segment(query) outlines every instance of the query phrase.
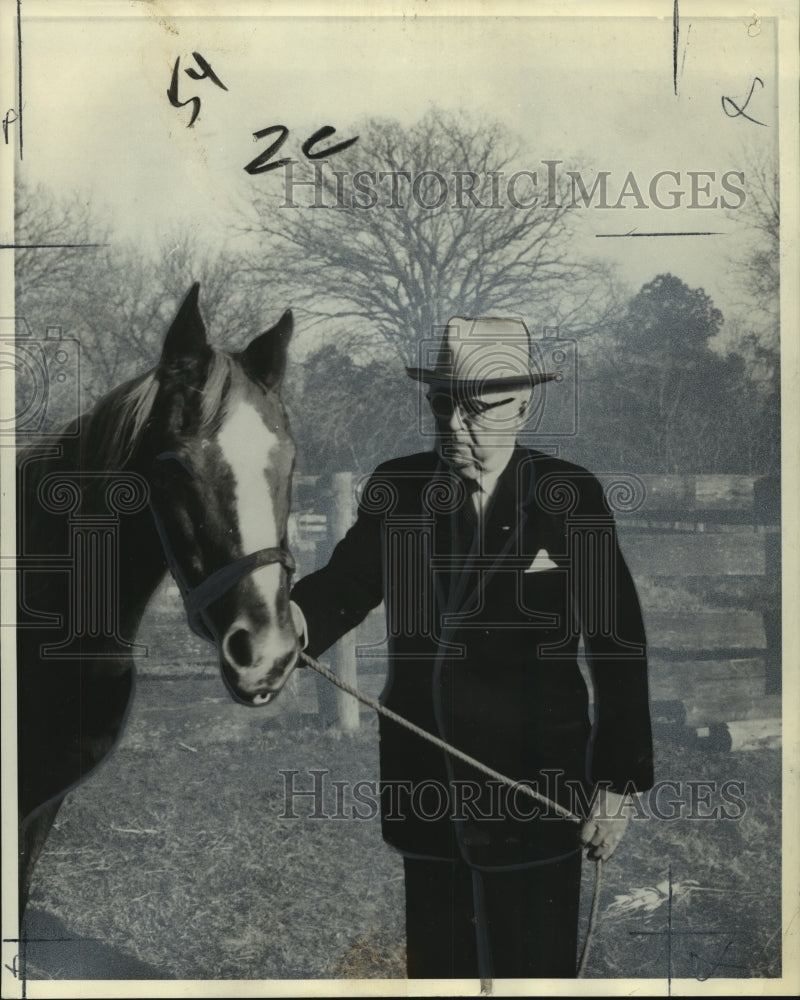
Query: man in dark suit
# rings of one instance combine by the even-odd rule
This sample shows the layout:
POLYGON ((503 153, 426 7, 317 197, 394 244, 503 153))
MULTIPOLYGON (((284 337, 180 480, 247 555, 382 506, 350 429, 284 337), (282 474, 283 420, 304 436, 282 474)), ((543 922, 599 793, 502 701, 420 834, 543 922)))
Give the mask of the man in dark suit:
POLYGON ((384 600, 389 642, 389 671, 381 699, 387 707, 516 782, 528 785, 583 819, 574 823, 513 787, 495 781, 382 716, 380 720, 381 813, 383 837, 404 855, 408 970, 410 978, 575 976, 582 846, 594 857, 609 858, 628 823, 624 795, 649 788, 653 780, 645 637, 637 594, 617 543, 614 521, 597 480, 583 468, 516 444, 534 394, 550 376, 532 370, 528 332, 521 320, 455 318, 448 324, 433 368, 406 369, 411 377, 425 384, 437 427, 436 450, 387 462, 373 473, 362 492, 357 519, 324 568, 299 581, 292 592, 310 655, 318 656, 384 600), (576 659, 581 639, 594 686, 593 723, 589 717, 588 691, 576 659))

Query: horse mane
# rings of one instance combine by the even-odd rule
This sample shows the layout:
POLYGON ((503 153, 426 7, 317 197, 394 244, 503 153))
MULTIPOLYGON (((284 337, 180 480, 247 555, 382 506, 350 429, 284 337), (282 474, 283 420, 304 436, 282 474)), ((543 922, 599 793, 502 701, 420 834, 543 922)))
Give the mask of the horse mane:
MULTIPOLYGON (((132 459, 151 414, 161 384, 156 369, 117 387, 99 401, 90 415, 89 438, 94 459, 100 469, 109 471, 122 469, 132 459)), ((200 391, 200 429, 205 432, 216 428, 224 415, 223 400, 234 373, 234 360, 229 354, 213 350, 205 383, 200 391)))

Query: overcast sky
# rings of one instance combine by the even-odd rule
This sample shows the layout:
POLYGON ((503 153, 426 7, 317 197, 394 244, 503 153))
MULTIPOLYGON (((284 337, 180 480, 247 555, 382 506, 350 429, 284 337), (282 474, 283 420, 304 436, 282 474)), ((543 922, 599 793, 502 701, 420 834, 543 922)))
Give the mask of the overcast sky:
MULTIPOLYGON (((563 159, 591 181, 597 170, 608 170, 612 201, 631 170, 646 198, 649 181, 661 169, 680 172, 679 188, 690 190, 688 171, 714 171, 709 197, 722 194, 719 178, 727 172, 746 169, 746 157, 762 149, 775 152, 777 135, 776 31, 773 22, 752 23, 752 18, 681 18, 678 53, 678 95, 673 92, 673 3, 641 5, 654 16, 620 17, 162 17, 165 5, 110 3, 80 7, 24 3, 24 176, 65 193, 80 189, 97 207, 107 205, 120 232, 150 246, 175 223, 191 226, 205 243, 227 240, 231 221, 259 187, 280 185, 281 170, 253 177, 242 169, 266 144, 253 141, 252 132, 279 123, 291 129, 283 154, 299 156, 301 142, 322 124, 333 124, 344 138, 364 116, 392 117, 410 125, 433 104, 502 120, 521 140, 531 168, 542 170, 541 159, 563 159), (201 96, 201 113, 193 128, 187 128, 191 107, 172 108, 166 96, 175 61, 180 57, 180 99, 201 96), (183 71, 196 66, 191 52, 201 52, 228 90, 190 79, 183 71), (745 112, 762 124, 724 112, 723 96, 744 108, 752 86, 754 92, 745 112)), ((634 288, 665 270, 707 290, 724 310, 727 258, 742 234, 738 221, 719 209, 635 209, 630 197, 624 210, 591 209, 580 251, 619 261, 624 277, 634 288), (623 233, 635 228, 642 232, 721 231, 722 237, 597 239, 596 233, 623 233)))

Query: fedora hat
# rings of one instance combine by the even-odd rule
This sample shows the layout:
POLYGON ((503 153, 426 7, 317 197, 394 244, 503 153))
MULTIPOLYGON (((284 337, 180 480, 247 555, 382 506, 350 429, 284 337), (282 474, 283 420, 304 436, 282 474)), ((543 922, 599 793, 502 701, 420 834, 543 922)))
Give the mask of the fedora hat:
POLYGON ((526 326, 521 319, 488 317, 468 318, 456 316, 450 319, 444 331, 433 368, 406 367, 407 374, 415 380, 441 387, 457 387, 463 392, 478 393, 482 391, 528 387, 556 378, 556 374, 548 374, 534 370, 531 355, 531 338, 526 326))

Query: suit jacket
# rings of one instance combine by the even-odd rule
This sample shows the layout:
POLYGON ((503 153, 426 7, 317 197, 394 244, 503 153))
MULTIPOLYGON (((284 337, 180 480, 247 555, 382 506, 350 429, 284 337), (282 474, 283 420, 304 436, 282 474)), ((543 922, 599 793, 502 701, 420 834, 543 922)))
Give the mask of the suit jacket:
MULTIPOLYGON (((298 581, 291 594, 306 616, 309 654, 318 656, 384 600, 390 665, 381 701, 396 712, 514 780, 527 783, 582 815, 592 788, 602 782, 615 791, 649 789, 653 780, 645 634, 635 588, 618 546, 614 522, 598 481, 583 468, 529 449, 517 448, 503 474, 479 528, 464 486, 431 451, 379 465, 362 490, 356 522, 335 549, 326 567, 298 581), (588 691, 577 661, 581 639, 594 686, 594 723, 590 723, 588 691)), ((578 825, 560 819, 519 792, 511 792, 384 717, 379 718, 383 833, 387 841, 406 854, 425 857, 463 856, 470 864, 489 867, 526 866, 576 851, 578 825)))

